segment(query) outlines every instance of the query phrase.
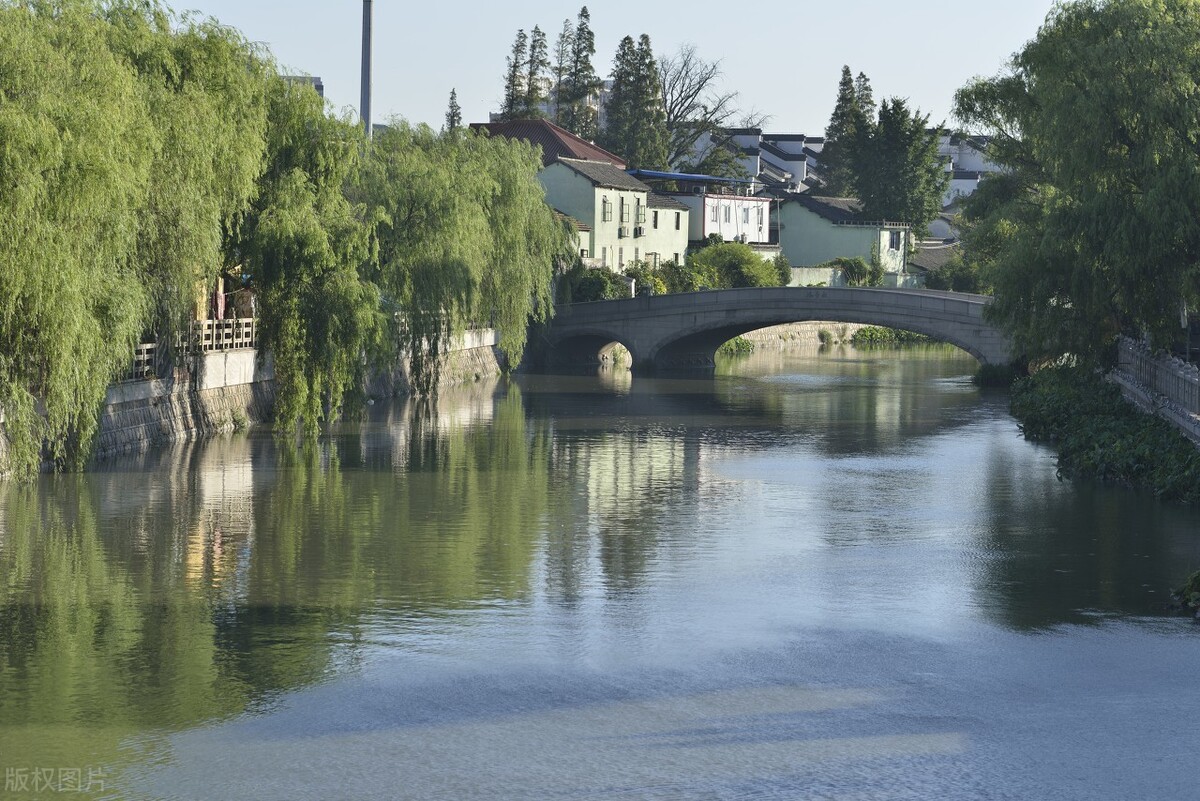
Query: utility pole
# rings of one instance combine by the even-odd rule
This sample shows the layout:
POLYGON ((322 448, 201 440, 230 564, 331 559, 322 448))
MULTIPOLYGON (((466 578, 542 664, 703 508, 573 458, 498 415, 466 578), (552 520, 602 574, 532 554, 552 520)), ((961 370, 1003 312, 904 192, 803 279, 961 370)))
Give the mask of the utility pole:
POLYGON ((372 6, 373 0, 363 0, 362 50, 361 92, 360 103, 360 117, 364 126, 366 137, 370 138, 372 134, 371 111, 372 21, 372 6))

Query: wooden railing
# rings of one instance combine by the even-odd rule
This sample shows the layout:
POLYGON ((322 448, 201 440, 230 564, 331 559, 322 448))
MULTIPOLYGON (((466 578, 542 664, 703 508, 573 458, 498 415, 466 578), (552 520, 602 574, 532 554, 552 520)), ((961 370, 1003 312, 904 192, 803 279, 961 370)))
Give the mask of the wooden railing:
POLYGON ((1200 415, 1200 369, 1195 365, 1166 354, 1153 354, 1148 347, 1128 337, 1122 337, 1119 347, 1118 364, 1120 369, 1141 386, 1162 396, 1187 414, 1200 415))
MULTIPOLYGON (((232 319, 195 321, 192 325, 189 344, 191 353, 207 353, 256 347, 256 326, 254 318, 236 318, 232 319)), ((130 369, 121 381, 140 381, 157 377, 162 370, 162 366, 158 364, 158 347, 154 342, 140 344, 135 348, 130 369)))

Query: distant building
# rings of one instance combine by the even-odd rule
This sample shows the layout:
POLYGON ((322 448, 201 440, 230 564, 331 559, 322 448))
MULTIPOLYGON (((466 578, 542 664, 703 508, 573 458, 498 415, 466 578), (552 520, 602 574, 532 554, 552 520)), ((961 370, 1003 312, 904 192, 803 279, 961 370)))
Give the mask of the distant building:
POLYGON ((620 272, 632 261, 643 261, 653 265, 683 258, 688 244, 689 208, 676 199, 655 193, 649 186, 626 172, 626 163, 619 157, 544 119, 531 119, 470 125, 473 130, 485 130, 491 135, 523 140, 537 145, 542 151, 543 168, 538 176, 550 206, 571 224, 575 232, 578 252, 588 265, 620 272))
POLYGON ((307 84, 312 86, 320 97, 324 100, 324 87, 322 79, 318 76, 290 75, 281 77, 285 80, 292 83, 301 84, 307 84))

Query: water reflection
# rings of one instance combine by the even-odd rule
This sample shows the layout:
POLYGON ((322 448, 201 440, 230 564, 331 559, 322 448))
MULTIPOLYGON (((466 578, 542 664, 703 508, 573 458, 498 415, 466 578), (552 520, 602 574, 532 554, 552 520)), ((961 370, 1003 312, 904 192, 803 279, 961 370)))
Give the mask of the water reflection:
POLYGON ((481 383, 429 403, 380 404, 321 443, 297 449, 264 435, 227 437, 109 462, 102 473, 44 479, 32 487, 0 485, 0 765, 118 765, 171 758, 164 732, 268 710, 289 694, 378 665, 383 652, 479 657, 503 647, 536 652, 543 640, 553 659, 632 652, 674 637, 733 647, 753 619, 773 638, 782 625, 892 627, 923 617, 949 632, 976 618, 1018 631, 1090 622, 1107 615, 1152 615, 1166 588, 1200 564, 1197 512, 1110 488, 1078 487, 1056 481, 1050 454, 1019 440, 1002 398, 982 395, 965 380, 975 363, 952 351, 933 349, 905 354, 767 354, 725 364, 713 379, 643 378, 613 371, 597 377, 526 377, 517 384, 481 383))

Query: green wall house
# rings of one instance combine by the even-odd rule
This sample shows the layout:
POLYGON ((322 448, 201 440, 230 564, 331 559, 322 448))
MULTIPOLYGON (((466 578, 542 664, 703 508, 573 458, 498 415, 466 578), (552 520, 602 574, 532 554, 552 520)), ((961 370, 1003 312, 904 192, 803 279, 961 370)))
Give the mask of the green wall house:
MULTIPOLYGON (((869 263, 876 257, 884 268, 884 286, 913 286, 917 278, 907 273, 907 253, 912 233, 906 223, 864 220, 859 212, 859 203, 856 199, 815 197, 807 194, 790 194, 778 204, 773 223, 778 232, 779 245, 793 268, 811 268, 840 257, 861 258, 869 263)), ((838 284, 838 276, 802 275, 798 283, 810 283, 820 279, 838 284)))

